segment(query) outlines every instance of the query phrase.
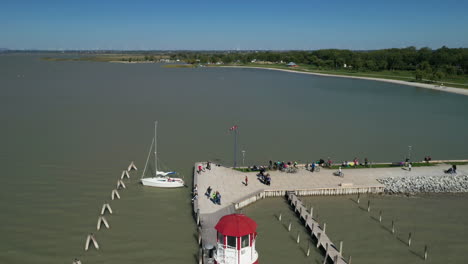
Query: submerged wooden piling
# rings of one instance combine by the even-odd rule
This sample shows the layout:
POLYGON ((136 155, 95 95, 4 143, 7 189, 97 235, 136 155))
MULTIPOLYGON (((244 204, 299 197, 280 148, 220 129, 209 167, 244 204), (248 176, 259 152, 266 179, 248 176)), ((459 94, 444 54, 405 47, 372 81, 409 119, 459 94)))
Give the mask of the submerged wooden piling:
POLYGON ((111 208, 109 204, 108 203, 104 203, 106 204, 103 204, 101 211, 101 215, 105 215, 106 210, 107 211, 111 214, 113 213, 111 208))
POLYGON ((108 230, 110 227, 105 217, 104 216, 100 216, 98 217, 97 226, 97 230, 99 231, 101 227, 101 226, 103 223, 108 230))
POLYGON ((379 216, 379 221, 381 224, 382 220, 382 212, 380 209, 379 216))
POLYGON ((370 212, 370 200, 368 200, 367 212, 370 212))
POLYGON ((296 241, 298 245, 300 242, 300 231, 298 231, 297 236, 297 240, 296 241))
POLYGON ((278 219, 280 222, 282 219, 282 214, 280 212, 278 219))
POLYGON ((427 260, 427 256, 428 254, 427 253, 428 249, 427 245, 425 245, 424 254, 424 260, 427 260))
POLYGON ((129 179, 130 178, 129 174, 127 170, 123 170, 120 178, 121 180, 125 178, 129 179))
POLYGON ((410 231, 408 238, 408 247, 412 246, 411 245, 412 234, 410 231))
POLYGON ((320 243, 321 233, 317 233, 317 248, 321 247, 320 246, 320 243))
POLYGON ((340 241, 339 246, 339 255, 342 256, 343 245, 343 241, 340 241))
POLYGON ((96 239, 95 238, 93 233, 90 233, 87 237, 85 247, 85 251, 89 251, 88 250, 91 244, 98 250, 99 250, 99 246, 96 239))
POLYGON ((360 201, 360 193, 358 193, 357 198, 357 202, 359 205, 360 201))
POLYGON ((309 240, 308 245, 306 256, 309 257, 310 253, 310 242, 309 240))
POLYGON ((392 224, 391 231, 393 235, 395 233, 394 220, 392 220, 392 224))
POLYGON ((351 264, 352 262, 352 258, 353 257, 349 256, 348 263, 346 264, 351 264))
POLYGON ((326 223, 324 223, 323 226, 323 232, 325 235, 326 231, 326 223))
POLYGON ((288 232, 291 231, 291 224, 292 224, 290 220, 288 227, 288 232))
POLYGON ((118 180, 117 183, 117 189, 124 188, 122 189, 126 189, 126 187, 122 180, 118 180))
POLYGON ((113 189, 115 190, 112 190, 111 196, 112 200, 114 200, 116 196, 119 200, 120 198, 120 196, 117 190, 118 189, 113 189))
POLYGON ((133 170, 137 171, 138 170, 133 161, 132 161, 129 166, 128 165, 127 171, 132 171, 133 170))

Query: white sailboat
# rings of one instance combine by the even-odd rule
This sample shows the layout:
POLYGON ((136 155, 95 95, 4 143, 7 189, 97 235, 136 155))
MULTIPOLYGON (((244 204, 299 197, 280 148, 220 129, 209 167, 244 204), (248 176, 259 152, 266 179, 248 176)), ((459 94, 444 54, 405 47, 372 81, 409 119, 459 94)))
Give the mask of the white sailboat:
POLYGON ((175 188, 184 186, 184 182, 183 179, 170 177, 170 175, 175 175, 175 172, 170 172, 158 171, 157 166, 158 162, 157 161, 157 139, 156 135, 157 129, 157 120, 155 123, 155 135, 151 144, 146 163, 141 177, 141 181, 144 186, 158 187, 165 188, 175 188), (144 177, 153 146, 154 145, 155 164, 154 169, 154 175, 145 179, 144 177))

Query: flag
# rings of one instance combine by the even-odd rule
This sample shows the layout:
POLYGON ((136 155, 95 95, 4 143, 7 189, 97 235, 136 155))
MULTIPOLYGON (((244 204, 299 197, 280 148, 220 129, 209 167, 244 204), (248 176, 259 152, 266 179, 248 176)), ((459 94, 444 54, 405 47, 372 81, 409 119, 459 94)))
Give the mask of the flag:
POLYGON ((238 126, 236 125, 232 126, 230 129, 229 127, 229 131, 232 131, 237 130, 238 126))

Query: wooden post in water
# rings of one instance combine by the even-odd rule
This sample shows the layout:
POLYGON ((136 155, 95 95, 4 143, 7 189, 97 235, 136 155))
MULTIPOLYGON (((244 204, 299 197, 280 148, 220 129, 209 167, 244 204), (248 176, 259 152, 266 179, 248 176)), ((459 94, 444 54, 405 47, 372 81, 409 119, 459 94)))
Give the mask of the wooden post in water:
POLYGON ((368 202, 367 211, 370 212, 370 200, 368 200, 368 202))
POLYGON ((427 260, 427 253, 428 249, 427 245, 425 245, 424 254, 424 260, 427 260))
POLYGON ((339 255, 342 256, 343 245, 343 241, 340 241, 339 248, 339 255))
POLYGON ((412 234, 410 231, 408 239, 408 247, 412 246, 411 245, 412 234))
POLYGON ((351 264, 352 262, 352 258, 353 257, 349 256, 349 259, 347 264, 351 264))
POLYGON ((357 200, 358 205, 360 202, 360 193, 358 193, 357 200))
POLYGON ((197 226, 201 225, 200 224, 200 214, 199 216, 200 212, 199 214, 200 210, 198 208, 196 213, 197 219, 197 226))
POLYGON ((203 251, 202 247, 200 247, 199 252, 199 264, 203 264, 203 251))
POLYGON ((326 227, 326 223, 324 223, 323 226, 323 232, 325 235, 326 227))
POLYGON ((382 212, 380 209, 379 216, 379 221, 381 224, 382 220, 382 212))
POLYGON ((313 208, 311 205, 310 210, 311 219, 313 219, 313 208))
POLYGON ((306 255, 308 258, 310 254, 310 240, 308 243, 308 247, 306 255))
POLYGON ((290 220, 288 227, 288 232, 291 231, 291 224, 292 224, 290 220))
POLYGON ((319 248, 320 247, 320 243, 321 233, 317 233, 317 246, 315 247, 319 248))
POLYGON ((325 248, 326 252, 323 264, 326 264, 327 263, 328 253, 328 247, 329 247, 328 243, 326 243, 326 247, 325 248))
POLYGON ((393 235, 395 232, 394 224, 394 220, 392 220, 392 228, 391 231, 393 235))
POLYGON ((297 241, 296 241, 298 245, 300 242, 300 233, 298 230, 297 237, 297 241))

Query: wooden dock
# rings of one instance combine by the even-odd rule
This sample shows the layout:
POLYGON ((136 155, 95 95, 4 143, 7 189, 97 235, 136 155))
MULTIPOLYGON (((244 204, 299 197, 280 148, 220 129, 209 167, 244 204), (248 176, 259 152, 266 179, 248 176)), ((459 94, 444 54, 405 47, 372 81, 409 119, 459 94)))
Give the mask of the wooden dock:
POLYGON ((294 211, 303 222, 305 226, 310 232, 312 239, 315 243, 316 247, 320 249, 326 259, 324 263, 346 264, 347 263, 339 250, 334 244, 328 236, 322 226, 313 218, 311 214, 303 204, 294 192, 287 192, 287 198, 294 211))

